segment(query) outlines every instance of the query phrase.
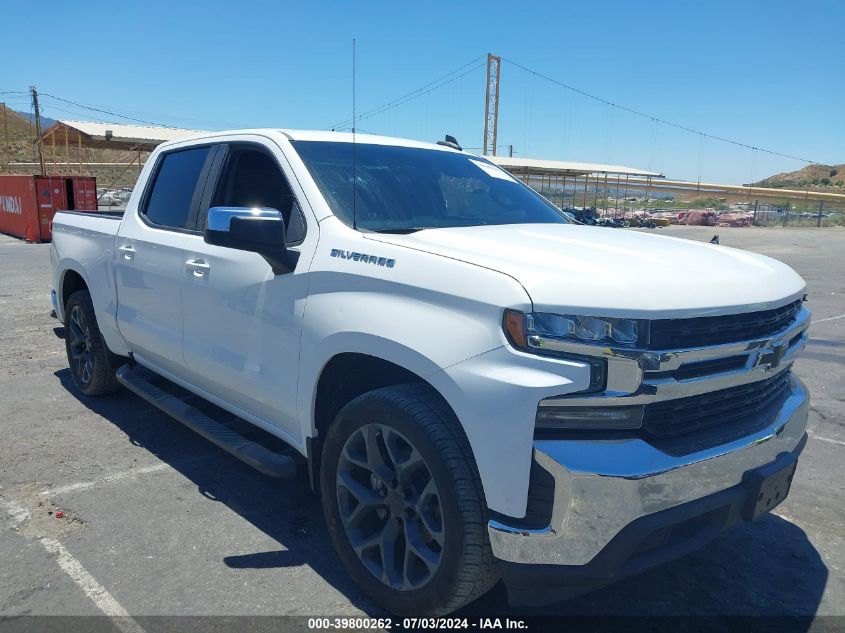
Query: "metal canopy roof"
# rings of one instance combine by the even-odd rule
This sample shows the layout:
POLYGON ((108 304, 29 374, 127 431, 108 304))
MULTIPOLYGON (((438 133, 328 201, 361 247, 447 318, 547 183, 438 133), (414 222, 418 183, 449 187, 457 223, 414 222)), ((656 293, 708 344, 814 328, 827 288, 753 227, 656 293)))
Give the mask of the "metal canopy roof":
MULTIPOLYGON (((151 151, 161 143, 207 133, 203 131, 168 127, 161 127, 67 120, 60 120, 42 133, 42 142, 46 141, 91 148, 107 148, 123 150, 144 150, 151 151)), ((490 160, 511 173, 530 176, 545 175, 573 176, 597 174, 664 178, 662 173, 623 166, 567 161, 544 160, 516 157, 486 156, 490 160)), ((338 136, 343 136, 337 133, 323 133, 338 136)))
POLYGON ((626 176, 638 176, 664 178, 663 174, 624 166, 566 161, 543 160, 513 157, 487 156, 486 158, 510 172, 515 174, 544 175, 568 175, 607 174, 626 176))
POLYGON ((106 148, 124 150, 152 150, 161 143, 201 134, 202 131, 175 128, 133 125, 65 120, 60 120, 42 133, 42 141, 49 140, 92 148, 106 148))

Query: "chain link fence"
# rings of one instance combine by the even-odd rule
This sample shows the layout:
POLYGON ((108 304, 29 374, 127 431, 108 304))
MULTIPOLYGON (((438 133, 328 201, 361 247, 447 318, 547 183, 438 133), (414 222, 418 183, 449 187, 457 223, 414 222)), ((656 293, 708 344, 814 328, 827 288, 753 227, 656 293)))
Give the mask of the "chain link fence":
POLYGON ((596 179, 585 180, 572 178, 524 177, 520 178, 558 207, 580 219, 587 218, 587 223, 604 218, 636 221, 640 218, 646 217, 672 224, 714 226, 735 226, 830 227, 845 226, 845 202, 788 198, 781 200, 771 198, 761 199, 729 197, 709 197, 715 194, 708 194, 683 200, 661 193, 659 183, 654 183, 648 196, 641 191, 626 191, 623 184, 618 192, 615 187, 604 188, 604 183, 596 179))

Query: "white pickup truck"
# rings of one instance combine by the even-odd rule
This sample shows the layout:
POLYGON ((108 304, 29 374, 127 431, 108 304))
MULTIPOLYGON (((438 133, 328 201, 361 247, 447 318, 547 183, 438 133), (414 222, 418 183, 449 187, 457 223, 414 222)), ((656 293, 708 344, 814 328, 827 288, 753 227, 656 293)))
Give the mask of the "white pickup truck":
POLYGON ((384 608, 399 614, 446 614, 475 599, 502 577, 514 602, 528 605, 581 593, 691 551, 736 522, 753 520, 785 499, 805 438, 808 392, 790 367, 806 340, 809 321, 803 279, 781 262, 724 246, 575 224, 542 197, 486 159, 462 151, 453 139, 436 144, 344 133, 261 129, 207 134, 161 145, 149 158, 123 216, 59 212, 53 226, 54 309, 64 324, 67 353, 75 385, 88 396, 110 392, 121 384, 269 476, 293 478, 299 465, 321 496, 325 521, 340 560, 353 579, 384 608), (246 439, 212 411, 231 413, 293 447, 286 453, 246 439))

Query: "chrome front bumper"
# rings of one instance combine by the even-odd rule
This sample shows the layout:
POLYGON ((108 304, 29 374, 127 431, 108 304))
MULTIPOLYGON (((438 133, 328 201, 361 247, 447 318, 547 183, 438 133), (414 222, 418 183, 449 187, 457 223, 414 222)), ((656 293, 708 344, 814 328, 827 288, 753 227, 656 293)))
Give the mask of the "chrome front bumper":
POLYGON ((514 563, 570 566, 585 565, 598 555, 622 529, 638 519, 739 485, 747 472, 774 461, 781 453, 791 453, 799 447, 805 434, 808 406, 808 391, 797 377, 791 375, 788 394, 774 420, 766 427, 744 438, 702 451, 677 457, 666 454, 639 438, 616 440, 535 440, 535 460, 554 477, 555 497, 549 525, 541 529, 525 529, 497 520, 490 520, 488 528, 493 554, 501 560, 514 563))

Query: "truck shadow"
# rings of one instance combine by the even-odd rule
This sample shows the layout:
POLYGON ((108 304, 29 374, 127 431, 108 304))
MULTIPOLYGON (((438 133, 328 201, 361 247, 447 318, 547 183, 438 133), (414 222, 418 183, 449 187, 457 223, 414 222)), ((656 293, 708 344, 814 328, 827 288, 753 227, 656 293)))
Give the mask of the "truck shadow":
MULTIPOLYGON (((656 625, 669 625, 673 631, 710 629, 713 619, 727 619, 722 624, 726 630, 746 630, 747 618, 762 618, 772 626, 769 630, 803 631, 808 629, 818 609, 828 578, 828 569, 802 529, 777 515, 769 515, 752 524, 744 524, 719 536, 702 549, 678 560, 626 579, 582 597, 538 608, 512 608, 509 615, 525 617, 561 616, 611 618, 603 630, 615 629, 613 618, 633 619, 626 630, 640 617, 656 625)), ((505 598, 503 593, 486 596, 470 607, 475 613, 483 613, 505 598)))
MULTIPOLYGON (((744 525, 717 538, 704 549, 689 556, 579 598, 541 608, 512 608, 507 605, 505 588, 500 585, 458 614, 507 617, 562 616, 814 616, 827 583, 828 571, 819 554, 799 527, 775 515, 769 515, 753 525, 744 525)), ((238 553, 224 557, 221 562, 231 569, 272 569, 307 565, 351 601, 354 606, 371 615, 383 615, 382 611, 357 588, 342 568, 325 529, 318 495, 311 493, 304 468, 296 481, 278 481, 256 472, 123 389, 112 396, 94 398, 81 395, 74 386, 68 368, 54 372, 66 390, 90 410, 108 420, 127 435, 130 442, 144 448, 195 484, 200 494, 222 504, 279 543, 279 550, 238 553)), ((695 619, 688 625, 679 618, 673 630, 696 630, 695 619)))

